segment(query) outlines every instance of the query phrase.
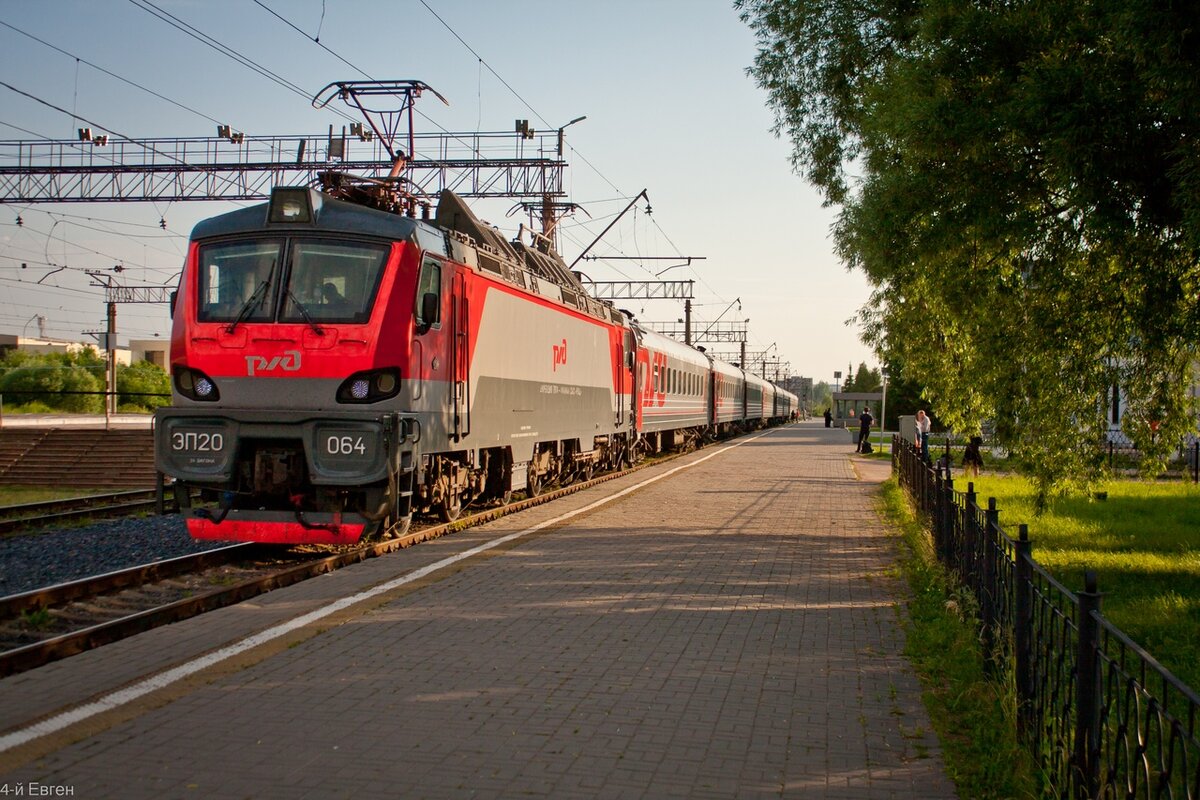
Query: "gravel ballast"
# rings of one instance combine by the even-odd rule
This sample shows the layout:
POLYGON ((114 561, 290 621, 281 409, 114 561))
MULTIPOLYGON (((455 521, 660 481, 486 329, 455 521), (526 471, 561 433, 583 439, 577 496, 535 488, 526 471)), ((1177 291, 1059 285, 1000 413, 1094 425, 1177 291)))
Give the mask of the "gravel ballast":
POLYGON ((0 596, 7 596, 153 562, 226 546, 229 542, 195 541, 187 533, 185 520, 176 514, 108 521, 81 527, 0 538, 0 596))

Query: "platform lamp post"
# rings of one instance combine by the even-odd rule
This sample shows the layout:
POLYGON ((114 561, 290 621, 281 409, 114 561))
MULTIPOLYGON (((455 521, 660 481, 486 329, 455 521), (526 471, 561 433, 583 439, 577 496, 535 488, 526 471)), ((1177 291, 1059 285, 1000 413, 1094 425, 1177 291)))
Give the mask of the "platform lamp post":
MULTIPOLYGON (((833 374, 835 380, 834 395, 839 392, 840 379, 842 376, 842 371, 835 371, 833 374)), ((840 410, 837 409, 836 405, 836 401, 831 394, 830 403, 836 417, 840 419, 841 415, 840 410)))
POLYGON ((880 431, 881 435, 880 450, 882 453, 886 438, 886 408, 888 372, 886 367, 881 367, 882 389, 882 397, 880 415, 880 431))

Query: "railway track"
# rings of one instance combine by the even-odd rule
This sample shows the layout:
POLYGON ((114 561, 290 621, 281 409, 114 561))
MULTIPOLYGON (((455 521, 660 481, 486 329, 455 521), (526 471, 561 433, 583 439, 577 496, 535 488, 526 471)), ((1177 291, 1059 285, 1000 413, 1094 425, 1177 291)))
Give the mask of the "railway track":
POLYGON ((286 551, 250 544, 241 544, 145 565, 0 598, 0 677, 22 672, 166 624, 220 608, 331 571, 536 506, 678 456, 667 456, 528 498, 478 512, 444 524, 416 525, 402 536, 364 544, 332 554, 286 551))
POLYGON ((72 523, 84 520, 119 517, 142 513, 154 512, 157 507, 157 492, 152 489, 93 495, 68 499, 7 506, 0 510, 0 536, 27 531, 32 531, 64 523, 72 523))

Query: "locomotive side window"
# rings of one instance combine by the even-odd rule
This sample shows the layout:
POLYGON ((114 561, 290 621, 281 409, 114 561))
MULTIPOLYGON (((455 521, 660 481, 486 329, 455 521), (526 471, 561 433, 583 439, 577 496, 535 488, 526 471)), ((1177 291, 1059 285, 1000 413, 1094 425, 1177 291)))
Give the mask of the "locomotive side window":
POLYGON ((292 243, 289 281, 280 322, 294 322, 365 323, 368 319, 388 254, 388 248, 383 245, 300 240, 292 243))
POLYGON ((277 241, 257 241, 250 243, 221 244, 202 246, 199 253, 198 298, 197 319, 202 322, 233 322, 270 320, 273 316, 281 255, 281 243, 277 241))
POLYGON ((415 321, 419 328, 439 327, 440 321, 441 297, 441 266, 436 260, 427 259, 422 264, 418 281, 415 305, 415 321), (432 295, 436 298, 436 302, 424 300, 427 295, 432 295))

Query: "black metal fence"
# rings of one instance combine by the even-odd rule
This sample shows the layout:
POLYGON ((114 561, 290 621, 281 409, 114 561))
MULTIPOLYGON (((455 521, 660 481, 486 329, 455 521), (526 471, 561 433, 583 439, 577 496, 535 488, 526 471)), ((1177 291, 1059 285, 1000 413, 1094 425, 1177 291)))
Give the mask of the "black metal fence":
POLYGON ((1163 798, 1200 800, 1200 697, 1100 614, 1101 599, 1094 573, 1087 573, 1083 592, 1069 591, 1032 558, 1027 528, 1022 524, 1015 540, 1000 527, 995 498, 981 506, 970 484, 967 492, 957 492, 948 473, 925 462, 910 443, 895 436, 892 449, 893 467, 901 484, 930 525, 937 556, 949 573, 977 599, 984 656, 993 675, 1011 682, 1017 702, 1017 733, 1038 762, 1045 777, 1048 796, 1060 798, 1163 798))

